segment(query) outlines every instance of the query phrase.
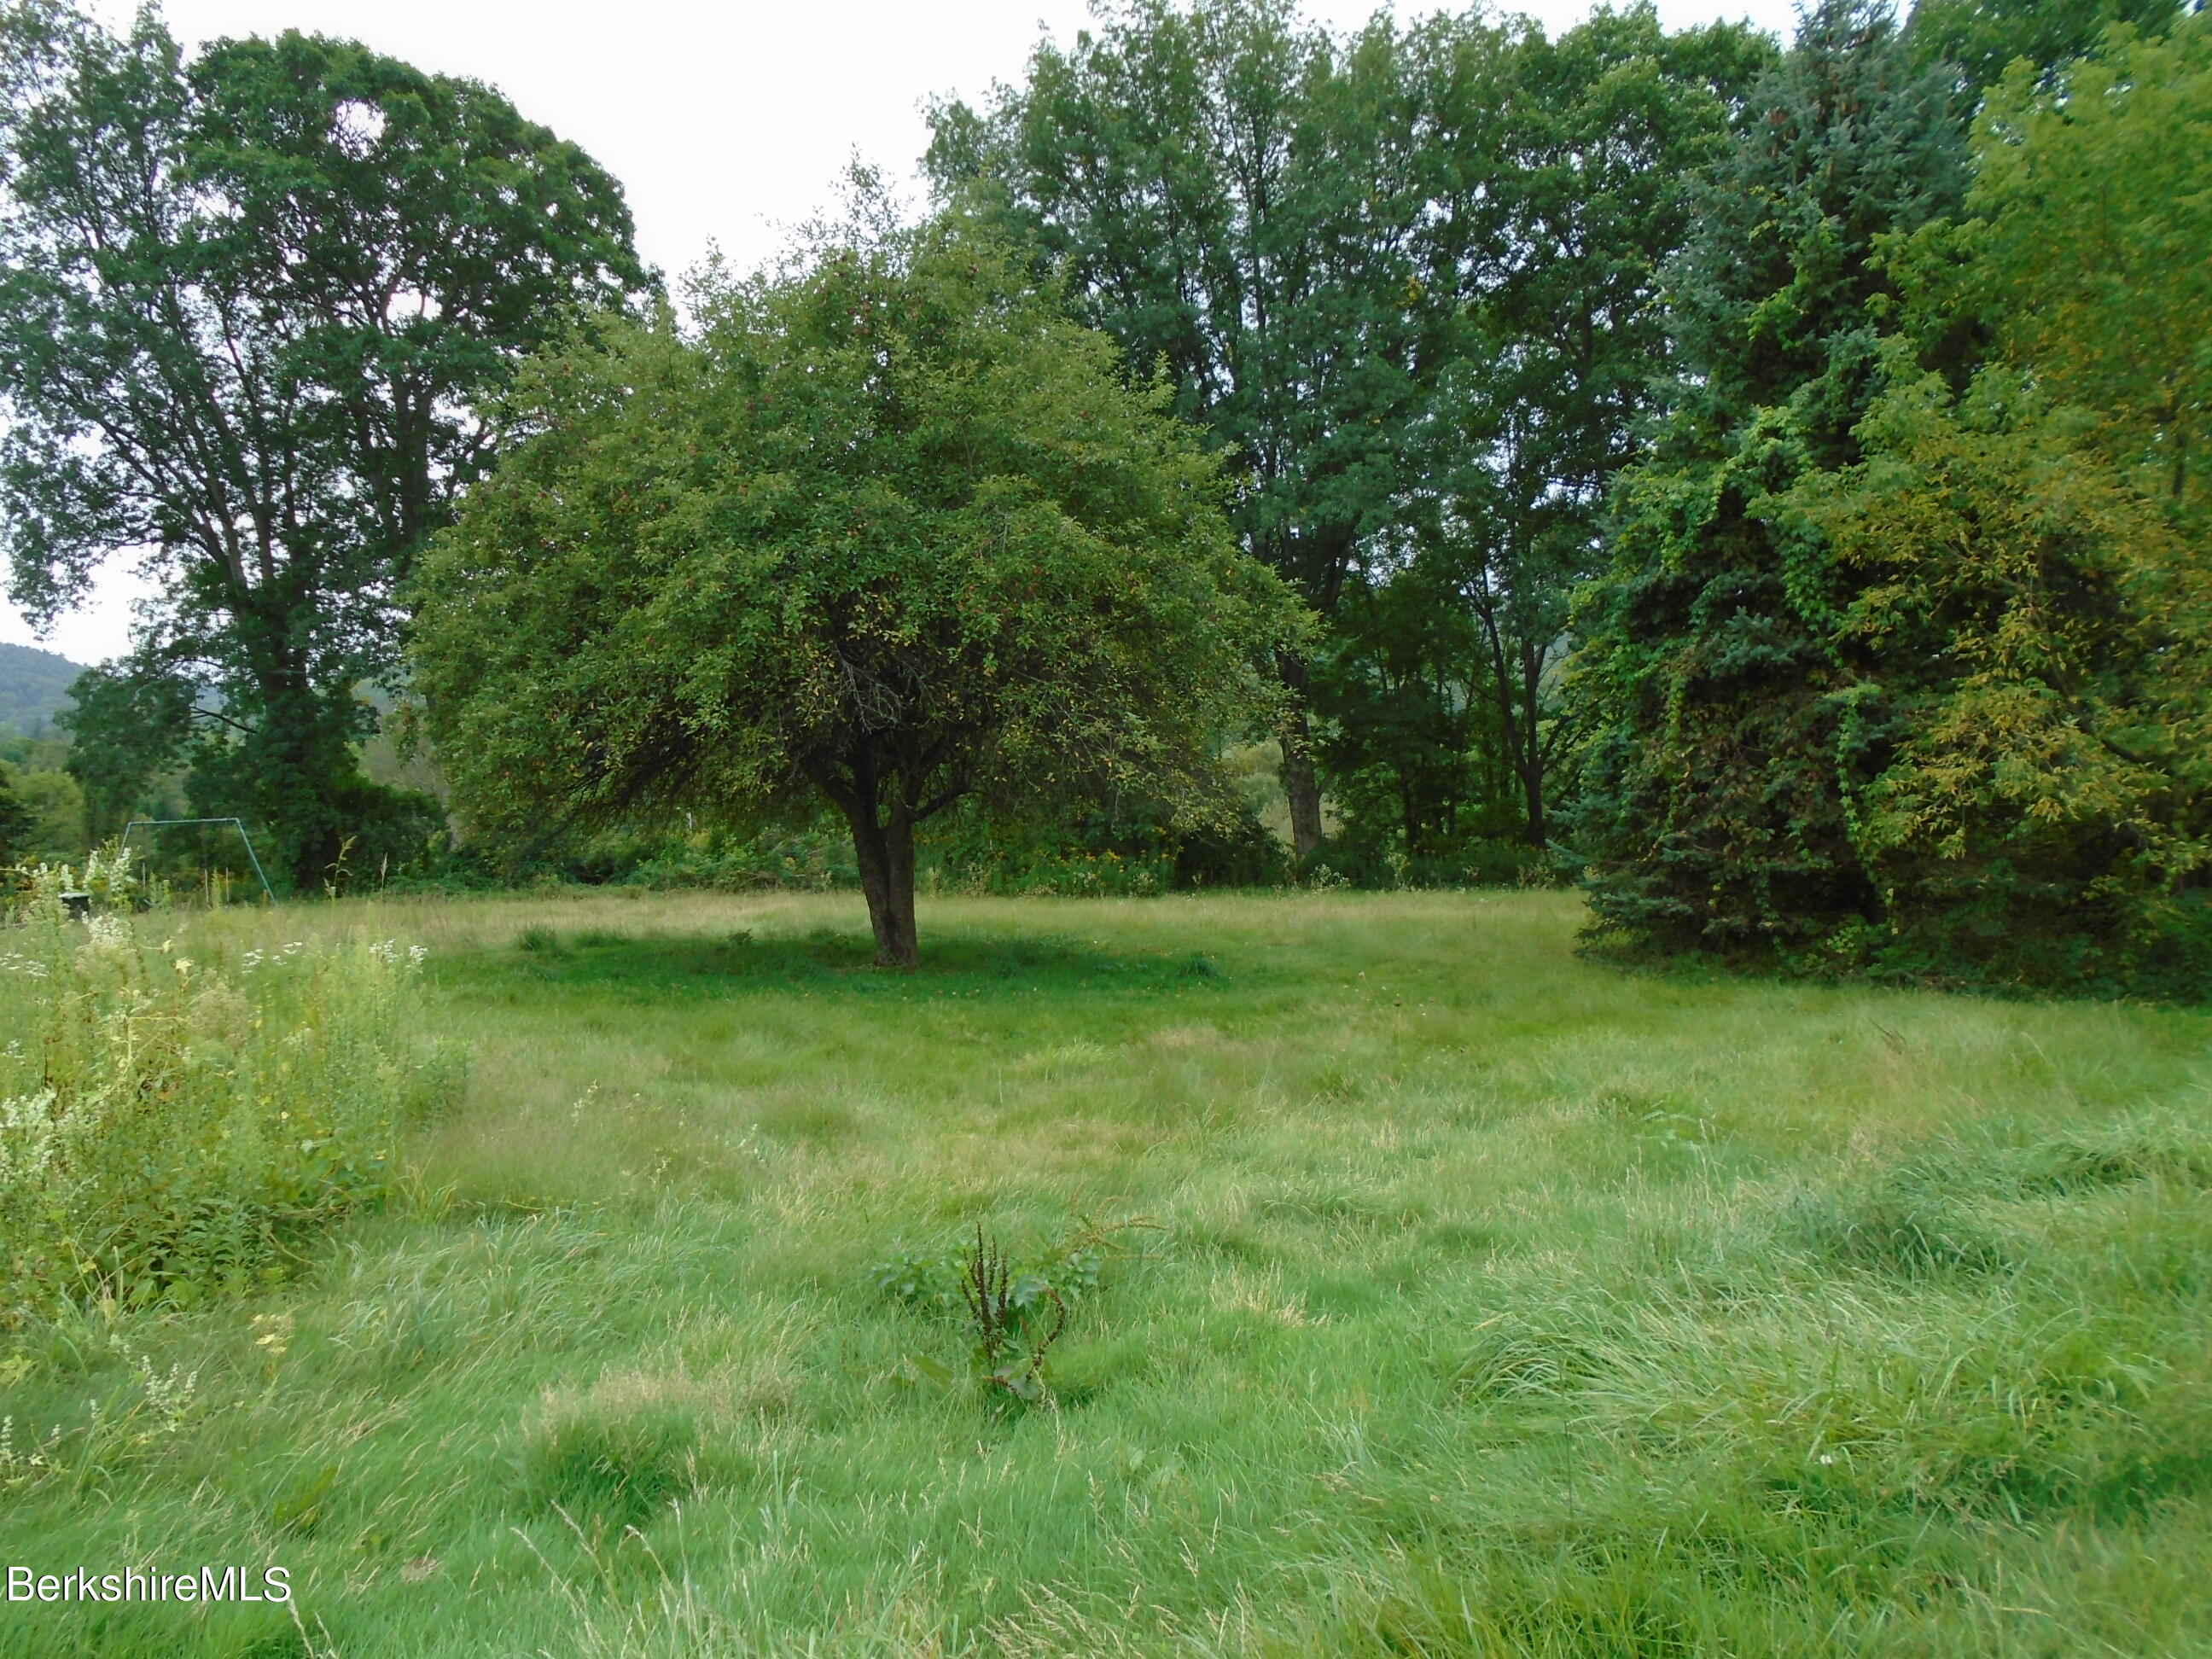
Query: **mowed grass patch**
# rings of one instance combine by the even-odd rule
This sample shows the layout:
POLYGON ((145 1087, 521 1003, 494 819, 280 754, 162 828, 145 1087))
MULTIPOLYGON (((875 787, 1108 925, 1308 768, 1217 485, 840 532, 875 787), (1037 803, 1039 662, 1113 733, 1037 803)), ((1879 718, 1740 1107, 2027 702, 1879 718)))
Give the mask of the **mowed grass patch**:
POLYGON ((54 1565, 275 1560, 295 1573, 300 1610, 9 1607, 1 1650, 27 1653, 659 1654, 1180 1654, 2189 1653, 2211 1640, 2212 1127, 2204 1015, 1622 974, 1572 957, 1576 904, 1553 894, 926 902, 921 971, 878 974, 854 899, 605 896, 323 908, 203 923, 202 957, 325 928, 427 942, 437 1030, 471 1054, 469 1098, 415 1139, 401 1206, 355 1224, 281 1295, 184 1316, 85 1316, 11 1361, 9 1559, 54 1565), (992 1406, 969 1381, 959 1318, 877 1291, 877 1264, 954 1249, 981 1224, 1020 1261, 1046 1261, 1087 1224, 1122 1223, 1046 1364, 1050 1404, 992 1406), (187 1398, 152 1401, 144 1373, 191 1378, 187 1398))

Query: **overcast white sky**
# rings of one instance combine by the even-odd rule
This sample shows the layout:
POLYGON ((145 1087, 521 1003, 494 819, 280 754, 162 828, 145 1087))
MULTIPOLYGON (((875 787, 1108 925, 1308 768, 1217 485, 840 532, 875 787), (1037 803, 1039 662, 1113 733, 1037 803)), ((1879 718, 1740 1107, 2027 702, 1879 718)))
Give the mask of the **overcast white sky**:
MULTIPOLYGON (((676 276, 716 243, 739 264, 754 264, 781 240, 780 229, 823 205, 852 153, 908 179, 927 140, 921 109, 933 94, 981 94, 994 80, 1017 81, 1041 32, 1066 42, 1089 18, 1085 0, 171 0, 162 9, 172 29, 188 43, 293 28, 354 38, 428 70, 472 76, 499 86, 526 116, 577 142, 625 184, 644 258, 676 276)), ((1 599, 0 639, 44 647, 86 663, 124 651, 137 583, 118 560, 87 609, 63 618, 43 641, 1 599)), ((1790 0, 1658 0, 1662 20, 1674 28, 1718 17, 1744 17, 1786 34, 1795 14, 1790 0)), ((1378 9, 1411 18, 1439 9, 1431 0, 1305 0, 1308 15, 1337 27, 1352 27, 1378 9)), ((1528 0, 1498 9, 1530 13, 1555 32, 1588 15, 1587 0, 1528 0)), ((95 10, 119 27, 135 9, 130 0, 92 0, 95 10)))

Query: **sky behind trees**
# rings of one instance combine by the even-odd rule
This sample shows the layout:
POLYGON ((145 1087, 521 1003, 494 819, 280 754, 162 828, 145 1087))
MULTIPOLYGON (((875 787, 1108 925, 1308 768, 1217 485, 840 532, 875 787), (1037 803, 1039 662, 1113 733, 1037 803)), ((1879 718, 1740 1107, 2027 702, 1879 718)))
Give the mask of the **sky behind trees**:
MULTIPOLYGON (((577 143, 625 185, 643 258, 677 276, 716 245, 742 269, 771 252, 791 226, 827 202, 839 173, 855 152, 910 187, 927 138, 922 106, 938 94, 981 94, 994 80, 1018 80, 1041 30, 1065 42, 1089 21, 1085 0, 944 0, 924 8, 905 0, 841 0, 805 6, 707 0, 638 0, 617 10, 571 0, 172 0, 161 9, 172 29, 188 47, 223 35, 276 34, 289 27, 356 39, 430 72, 471 76, 498 86, 526 117, 577 143)), ((146 590, 122 557, 106 570, 91 602, 40 639, 14 607, 0 599, 0 640, 43 647, 83 663, 101 660, 126 648, 131 603, 146 590)), ((1790 0, 1659 0, 1659 15, 1668 27, 1741 16, 1785 34, 1795 14, 1790 0)), ((1378 9, 1412 17, 1440 9, 1427 0, 1304 0, 1308 17, 1337 30, 1355 27, 1378 9)), ((1498 9, 1529 13, 1555 33, 1589 14, 1583 0, 1528 0, 1498 9)), ((112 27, 126 27, 136 0, 100 0, 94 8, 112 27)))

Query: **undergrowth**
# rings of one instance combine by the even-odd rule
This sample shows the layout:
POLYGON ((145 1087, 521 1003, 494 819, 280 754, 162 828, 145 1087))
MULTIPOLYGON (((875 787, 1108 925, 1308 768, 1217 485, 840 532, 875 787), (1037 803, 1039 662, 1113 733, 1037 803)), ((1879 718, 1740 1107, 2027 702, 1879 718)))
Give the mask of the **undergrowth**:
POLYGON ((128 875, 98 863, 84 872, 56 866, 29 873, 0 943, 0 1240, 8 1279, 0 1326, 27 1327, 76 1303, 183 1306, 283 1278, 319 1229, 389 1190, 403 1127, 452 1091, 451 1065, 424 1041, 416 981, 422 954, 390 941, 295 939, 271 949, 207 955, 178 943, 179 914, 135 914, 128 875), (59 895, 82 888, 98 907, 80 920, 59 895))

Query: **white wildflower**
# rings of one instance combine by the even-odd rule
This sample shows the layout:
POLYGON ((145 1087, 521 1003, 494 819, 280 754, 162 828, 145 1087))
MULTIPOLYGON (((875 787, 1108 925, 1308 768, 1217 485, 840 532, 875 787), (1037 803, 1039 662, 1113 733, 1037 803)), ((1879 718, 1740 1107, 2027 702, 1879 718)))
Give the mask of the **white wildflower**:
POLYGON ((39 1095, 0 1100, 0 1188, 27 1184, 44 1176, 51 1162, 58 1128, 53 1110, 57 1097, 50 1089, 39 1095))

